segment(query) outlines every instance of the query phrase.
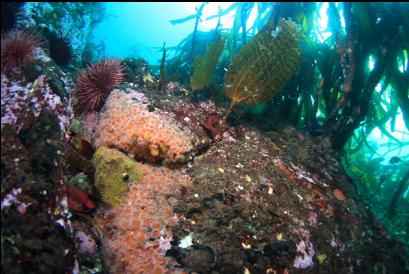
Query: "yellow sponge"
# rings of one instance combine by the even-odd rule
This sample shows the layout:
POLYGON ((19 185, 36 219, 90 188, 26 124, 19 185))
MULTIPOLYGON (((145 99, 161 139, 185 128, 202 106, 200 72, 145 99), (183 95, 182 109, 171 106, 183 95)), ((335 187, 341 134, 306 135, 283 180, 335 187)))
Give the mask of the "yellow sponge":
POLYGON ((93 161, 95 168, 95 185, 104 203, 109 206, 114 206, 119 204, 128 191, 131 184, 138 183, 142 178, 142 172, 138 163, 135 162, 124 154, 114 149, 110 149, 103 146, 98 148, 93 157, 93 161))

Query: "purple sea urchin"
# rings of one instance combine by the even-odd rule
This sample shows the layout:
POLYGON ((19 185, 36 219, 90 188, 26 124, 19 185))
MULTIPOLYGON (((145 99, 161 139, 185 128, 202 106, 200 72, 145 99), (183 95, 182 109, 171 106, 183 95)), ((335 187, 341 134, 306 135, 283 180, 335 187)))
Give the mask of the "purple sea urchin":
POLYGON ((61 66, 65 66, 70 63, 71 60, 74 55, 69 39, 65 37, 52 32, 49 36, 49 50, 50 56, 55 62, 57 64, 61 66))
POLYGON ((106 100, 111 91, 119 84, 123 81, 124 77, 123 68, 119 60, 102 60, 101 62, 87 67, 86 71, 81 73, 78 78, 76 88, 77 92, 78 106, 81 112, 86 112, 94 110, 101 106, 101 103, 106 100))
POLYGON ((38 38, 37 34, 29 32, 23 31, 18 31, 14 32, 10 32, 6 34, 2 34, 1 39, 1 68, 2 72, 9 72, 16 68, 21 68, 25 66, 30 63, 34 62, 35 49, 42 45, 42 41, 38 38))

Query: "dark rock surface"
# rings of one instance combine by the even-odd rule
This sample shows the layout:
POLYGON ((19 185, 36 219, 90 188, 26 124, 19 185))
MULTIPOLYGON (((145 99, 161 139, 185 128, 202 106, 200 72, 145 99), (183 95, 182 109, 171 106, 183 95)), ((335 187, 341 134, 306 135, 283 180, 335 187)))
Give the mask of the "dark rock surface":
POLYGON ((285 128, 280 131, 264 134, 253 128, 237 127, 230 136, 215 144, 204 154, 196 158, 193 164, 186 171, 193 179, 193 187, 179 201, 176 208, 180 222, 173 230, 176 240, 171 253, 185 269, 199 273, 385 273, 401 273, 405 272, 403 249, 401 245, 389 238, 369 214, 357 203, 354 188, 350 181, 342 172, 330 148, 327 140, 307 137, 292 128, 285 128), (192 237, 192 246, 184 248, 178 246, 180 241, 188 234, 192 237), (204 255, 202 249, 213 256, 204 255))

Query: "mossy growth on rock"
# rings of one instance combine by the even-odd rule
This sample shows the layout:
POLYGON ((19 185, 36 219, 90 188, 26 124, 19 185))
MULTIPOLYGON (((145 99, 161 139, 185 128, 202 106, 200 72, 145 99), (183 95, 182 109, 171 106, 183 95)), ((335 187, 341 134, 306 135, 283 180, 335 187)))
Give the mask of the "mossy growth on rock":
POLYGON ((140 182, 142 178, 142 172, 138 164, 119 151, 102 146, 94 153, 93 161, 95 168, 95 185, 102 200, 105 204, 111 207, 119 204, 124 196, 128 191, 131 184, 140 182))

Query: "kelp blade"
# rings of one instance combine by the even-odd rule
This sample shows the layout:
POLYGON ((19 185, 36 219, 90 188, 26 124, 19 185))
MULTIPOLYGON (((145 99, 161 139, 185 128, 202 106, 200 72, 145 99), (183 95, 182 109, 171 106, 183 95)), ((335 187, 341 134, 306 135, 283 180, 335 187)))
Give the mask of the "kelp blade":
POLYGON ((214 72, 219 58, 224 48, 224 39, 219 34, 214 43, 207 46, 205 56, 197 56, 194 60, 192 66, 193 70, 193 74, 191 78, 190 77, 191 86, 193 90, 199 90, 210 85, 212 81, 214 72))
POLYGON ((226 95, 236 103, 242 102, 250 104, 256 104, 269 99, 279 91, 286 83, 297 69, 301 59, 302 55, 300 44, 302 38, 300 26, 289 20, 281 19, 278 27, 274 29, 273 23, 269 21, 265 27, 250 41, 242 47, 232 61, 225 76, 224 86, 226 95))

